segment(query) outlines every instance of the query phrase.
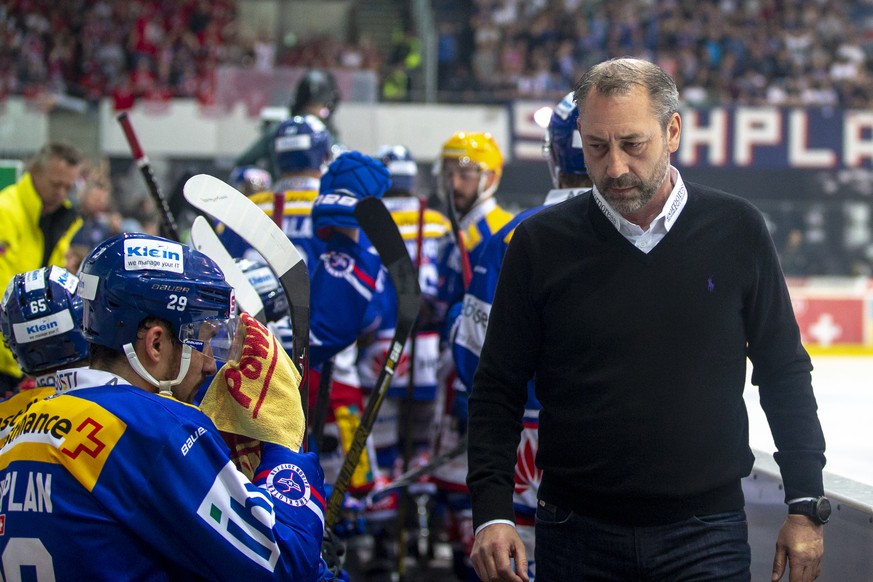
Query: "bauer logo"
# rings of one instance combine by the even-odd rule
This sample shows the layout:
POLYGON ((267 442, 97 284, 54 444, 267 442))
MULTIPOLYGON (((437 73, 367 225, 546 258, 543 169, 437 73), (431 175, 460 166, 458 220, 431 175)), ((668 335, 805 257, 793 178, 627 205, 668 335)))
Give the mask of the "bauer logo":
POLYGON ((18 343, 28 343, 59 335, 74 329, 74 325, 72 317, 68 309, 39 319, 12 325, 15 339, 18 343))
POLYGON ((126 271, 139 270, 158 270, 179 273, 184 272, 183 256, 183 250, 181 245, 177 243, 142 239, 129 239, 124 241, 124 263, 126 271))

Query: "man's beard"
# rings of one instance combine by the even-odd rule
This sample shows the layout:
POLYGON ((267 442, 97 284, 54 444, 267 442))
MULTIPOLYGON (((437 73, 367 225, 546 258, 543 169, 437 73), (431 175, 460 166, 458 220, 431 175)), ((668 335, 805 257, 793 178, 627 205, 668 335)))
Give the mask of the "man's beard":
POLYGON ((666 177, 669 164, 669 152, 665 146, 663 156, 653 169, 647 179, 643 180, 629 173, 616 178, 605 178, 601 184, 597 184, 597 189, 614 209, 622 215, 631 214, 643 208, 654 196, 666 177), (637 188, 637 195, 628 197, 627 193, 618 196, 612 192, 610 188, 637 188))

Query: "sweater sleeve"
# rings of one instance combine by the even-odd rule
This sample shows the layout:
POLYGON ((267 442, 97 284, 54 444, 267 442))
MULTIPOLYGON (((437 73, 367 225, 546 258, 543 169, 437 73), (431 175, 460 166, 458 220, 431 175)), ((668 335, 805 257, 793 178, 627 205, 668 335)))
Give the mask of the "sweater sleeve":
POLYGON ((744 315, 747 329, 748 353, 753 366, 752 383, 759 387, 761 405, 767 417, 777 450, 774 457, 779 465, 784 483, 785 499, 821 495, 823 491, 822 470, 825 463, 825 441, 817 413, 817 404, 811 381, 812 363, 802 344, 799 329, 775 248, 762 219, 753 238, 759 241, 755 264, 756 274, 744 315))
POLYGON ((512 505, 514 470, 525 402, 527 398, 527 382, 533 375, 541 339, 540 314, 532 297, 531 282, 536 281, 531 240, 526 230, 519 226, 507 251, 500 274, 479 364, 474 380, 469 402, 468 451, 469 457, 468 484, 472 498, 474 528, 493 519, 515 520, 512 505))

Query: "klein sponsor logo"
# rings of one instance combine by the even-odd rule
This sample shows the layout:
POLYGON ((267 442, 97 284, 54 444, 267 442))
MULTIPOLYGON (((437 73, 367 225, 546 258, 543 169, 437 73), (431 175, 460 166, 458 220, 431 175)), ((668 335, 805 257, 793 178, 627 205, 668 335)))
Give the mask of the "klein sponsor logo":
POLYGON ((160 270, 180 273, 184 272, 183 255, 183 250, 181 245, 177 243, 136 239, 129 239, 124 241, 124 258, 125 270, 160 270))
POLYGON ((28 343, 59 335, 74 329, 74 323, 71 315, 68 309, 60 312, 27 322, 13 324, 13 334, 16 340, 20 343, 28 343))

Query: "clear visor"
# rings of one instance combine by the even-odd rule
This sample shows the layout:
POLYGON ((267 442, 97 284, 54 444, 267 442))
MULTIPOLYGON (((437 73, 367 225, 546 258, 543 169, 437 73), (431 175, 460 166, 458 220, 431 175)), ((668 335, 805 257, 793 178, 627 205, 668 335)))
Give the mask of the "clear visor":
POLYGON ((183 324, 179 332, 179 339, 183 345, 187 345, 211 358, 225 362, 232 360, 239 361, 241 354, 243 342, 238 324, 239 320, 236 316, 225 319, 215 319, 183 324))
POLYGON ((449 183, 456 177, 464 181, 478 181, 482 174, 482 169, 480 165, 466 156, 458 159, 444 159, 440 165, 439 172, 445 182, 449 183))

